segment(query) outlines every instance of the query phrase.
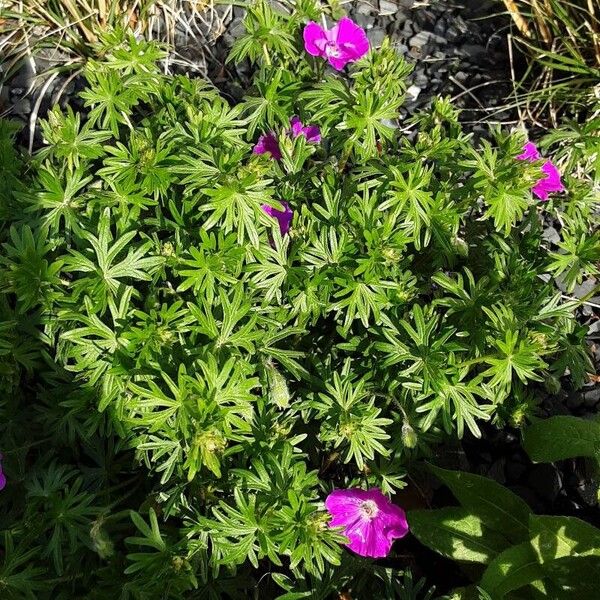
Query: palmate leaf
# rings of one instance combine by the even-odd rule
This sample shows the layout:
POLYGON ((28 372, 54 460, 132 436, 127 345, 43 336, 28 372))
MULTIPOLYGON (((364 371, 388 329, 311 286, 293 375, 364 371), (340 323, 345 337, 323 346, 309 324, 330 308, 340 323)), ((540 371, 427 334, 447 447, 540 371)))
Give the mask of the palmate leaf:
POLYGON ((170 132, 163 134, 153 141, 150 132, 132 131, 127 145, 117 141, 114 146, 108 146, 104 149, 108 155, 103 162, 104 167, 98 170, 98 175, 107 180, 125 185, 135 185, 143 195, 157 199, 165 195, 173 180, 171 169, 173 164, 173 143, 170 132))
POLYGON ((205 296, 209 305, 213 305, 216 282, 221 285, 228 284, 233 285, 238 281, 245 253, 237 244, 235 233, 224 236, 221 232, 211 233, 201 230, 200 234, 202 241, 201 247, 189 247, 190 260, 186 258, 180 261, 180 266, 185 267, 177 270, 184 279, 177 289, 181 292, 191 288, 198 294, 205 296))
POLYGON ((556 276, 562 278, 569 292, 572 292, 576 284, 580 284, 586 275, 596 275, 600 273, 597 265, 600 260, 600 233, 596 232, 591 235, 581 232, 570 232, 566 229, 563 239, 559 244, 560 252, 550 252, 551 262, 547 269, 556 276))
POLYGON ((243 287, 238 284, 233 290, 231 300, 223 289, 219 289, 219 304, 211 308, 205 301, 202 305, 189 303, 188 307, 198 322, 198 326, 194 328, 196 332, 207 337, 215 350, 230 349, 242 349, 251 355, 255 349, 255 341, 260 338, 261 334, 256 327, 258 316, 250 313, 252 306, 244 296, 243 287))
POLYGON ((493 405, 481 403, 489 397, 489 393, 481 386, 481 379, 463 381, 468 373, 468 368, 461 371, 449 369, 433 382, 431 392, 418 397, 416 409, 416 413, 427 413, 422 425, 423 430, 428 430, 435 422, 440 412, 442 416, 442 422, 446 431, 451 432, 456 428, 456 434, 459 438, 463 437, 465 426, 476 437, 481 437, 481 432, 476 420, 489 420, 493 405), (424 404, 420 403, 425 400, 424 404))
POLYGON ((293 113, 293 103, 301 89, 301 84, 295 78, 289 77, 288 71, 277 71, 273 77, 269 77, 264 73, 257 73, 256 94, 245 97, 244 106, 244 112, 248 126, 248 136, 254 136, 256 131, 266 131, 276 128, 289 129, 289 118, 293 113))
POLYGON ((228 57, 228 62, 240 62, 247 58, 254 62, 260 61, 264 64, 270 65, 276 57, 283 59, 294 59, 296 55, 296 41, 289 30, 286 21, 286 17, 281 13, 277 11, 265 0, 256 0, 248 6, 244 22, 246 33, 235 42, 228 57))
POLYGON ((200 211, 210 213, 203 225, 205 229, 209 230, 218 224, 225 233, 236 232, 238 242, 241 246, 248 239, 253 246, 258 247, 260 243, 258 224, 270 225, 271 223, 268 217, 261 207, 269 199, 272 192, 268 187, 271 182, 251 172, 240 172, 237 178, 232 177, 225 183, 218 183, 211 189, 204 190, 209 199, 201 206, 200 211))
POLYGON ((528 202, 525 196, 518 193, 512 193, 512 190, 502 187, 489 189, 484 199, 488 205, 486 216, 491 217, 494 221, 497 231, 503 231, 505 235, 509 234, 511 230, 523 216, 528 207, 528 202))
POLYGON ((109 300, 116 296, 124 282, 131 279, 135 280, 150 281, 154 272, 163 264, 165 258, 158 256, 144 256, 153 245, 150 241, 140 244, 134 249, 129 247, 127 254, 118 261, 119 256, 138 234, 134 231, 125 233, 115 240, 111 232, 111 211, 107 207, 103 212, 98 225, 98 237, 89 231, 82 231, 81 236, 89 245, 87 253, 71 250, 70 255, 65 260, 65 271, 86 273, 72 284, 76 296, 86 293, 90 295, 99 311, 103 311, 107 308, 109 300))
POLYGON ((48 145, 40 150, 38 157, 42 160, 49 158, 55 158, 66 162, 69 172, 80 166, 80 160, 88 161, 102 157, 105 152, 102 144, 112 137, 110 132, 102 130, 96 130, 92 127, 90 121, 81 126, 81 114, 74 112, 71 106, 67 106, 65 115, 57 106, 48 112, 47 120, 40 121, 41 130, 45 141, 48 145))
POLYGON ((27 311, 39 304, 44 304, 51 300, 53 288, 61 285, 59 274, 62 267, 62 261, 58 260, 50 263, 46 256, 51 251, 51 245, 47 243, 47 230, 43 229, 35 237, 29 225, 19 229, 13 226, 10 230, 10 238, 12 243, 4 243, 5 256, 0 258, 0 263, 6 267, 6 275, 10 291, 16 295, 18 303, 18 311, 22 313, 27 311))
POLYGON ((365 328, 374 321, 376 323, 380 321, 380 312, 389 302, 386 294, 387 282, 364 282, 348 277, 344 279, 336 277, 336 284, 340 289, 335 295, 336 301, 330 308, 343 315, 343 329, 347 331, 355 319, 360 319, 365 328))
POLYGON ((43 568, 34 566, 34 560, 40 552, 40 547, 30 547, 22 542, 15 545, 14 534, 9 531, 3 531, 3 560, 0 566, 0 589, 7 599, 19 597, 28 600, 35 600, 39 597, 37 593, 47 589, 47 585, 45 581, 43 568))
POLYGON ((84 175, 86 169, 81 165, 72 171, 68 171, 62 174, 49 163, 38 171, 39 190, 24 198, 30 205, 29 211, 40 211, 42 222, 48 225, 52 233, 62 231, 61 224, 64 223, 64 230, 68 231, 76 229, 80 226, 80 222, 85 204, 85 195, 84 190, 93 177, 84 175))
POLYGON ((319 393, 319 400, 311 404, 322 421, 321 432, 321 440, 332 443, 334 448, 342 447, 342 451, 346 448, 344 462, 354 460, 358 468, 362 469, 366 460, 373 460, 376 455, 387 456, 390 451, 383 445, 390 437, 386 432, 385 427, 391 424, 393 420, 380 416, 382 410, 375 406, 374 398, 367 388, 364 380, 354 382, 348 377, 341 378, 335 371, 332 383, 325 383, 326 393, 319 393))
POLYGON ((380 95, 371 90, 362 90, 355 95, 353 104, 349 107, 344 119, 338 127, 343 130, 347 130, 350 134, 346 146, 351 149, 359 156, 365 158, 374 157, 378 153, 377 142, 391 140, 395 134, 395 128, 385 123, 397 118, 401 100, 387 97, 386 95, 380 95))
POLYGON ((432 170, 426 168, 421 164, 411 165, 404 173, 399 168, 391 167, 390 172, 392 179, 389 187, 388 198, 380 204, 379 211, 391 211, 393 219, 409 230, 413 237, 416 249, 420 248, 420 240, 421 230, 431 224, 431 214, 433 206, 433 195, 430 189, 432 170))
POLYGON ((495 339, 494 343, 499 351, 499 357, 486 357, 485 362, 492 366, 482 374, 492 378, 489 383, 491 387, 500 387, 509 390, 515 374, 524 384, 529 380, 542 381, 539 371, 547 366, 537 352, 537 348, 532 348, 531 344, 519 339, 519 333, 507 329, 504 340, 495 339))

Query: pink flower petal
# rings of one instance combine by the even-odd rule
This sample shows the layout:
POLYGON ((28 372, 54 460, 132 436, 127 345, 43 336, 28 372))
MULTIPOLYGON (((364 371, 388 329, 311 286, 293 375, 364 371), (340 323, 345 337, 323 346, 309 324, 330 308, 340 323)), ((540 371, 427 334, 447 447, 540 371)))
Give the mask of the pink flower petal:
POLYGON ((313 56, 323 56, 324 47, 327 42, 327 32, 322 29, 321 26, 316 23, 311 21, 305 27, 303 31, 303 38, 306 52, 313 56))
POLYGON ((269 205, 265 204, 261 206, 262 210, 267 214, 277 220, 279 224, 280 230, 282 236, 286 235, 289 231, 293 216, 293 212, 289 205, 286 201, 280 201, 280 204, 283 206, 284 210, 280 211, 269 205))
POLYGON ((290 119, 291 133, 292 137, 297 137, 302 134, 304 129, 303 125, 298 116, 294 116, 290 119))
POLYGON ((357 60, 366 54, 369 49, 369 42, 364 30, 346 16, 339 21, 336 41, 342 51, 348 62, 357 60))
POLYGON ((523 147, 524 152, 516 157, 516 158, 520 160, 524 160, 533 161, 541 159, 541 156, 535 144, 531 142, 527 142, 523 147))
POLYGON ((318 126, 314 125, 310 125, 305 127, 298 117, 295 116, 290 119, 290 130, 289 134, 293 137, 297 137, 300 135, 304 135, 309 143, 318 143, 321 141, 320 130, 318 126))
POLYGON ((330 55, 328 57, 328 61, 332 67, 338 71, 343 70, 347 63, 351 62, 351 58, 344 55, 337 57, 330 55))
POLYGON ((277 139, 274 133, 268 133, 260 136, 256 144, 253 149, 253 153, 257 154, 261 154, 270 153, 272 157, 276 160, 280 160, 282 156, 277 139))
POLYGON ((377 558, 387 555, 392 545, 394 539, 402 537, 409 531, 405 513, 401 508, 391 503, 377 487, 369 490, 354 489, 333 491, 327 498, 325 504, 332 517, 329 526, 334 527, 344 527, 343 533, 349 540, 348 547, 359 555, 377 558))
POLYGON ((306 137, 308 142, 316 143, 320 143, 321 139, 320 128, 315 125, 310 125, 303 128, 303 132, 306 137))
POLYGON ((546 176, 542 178, 532 187, 532 193, 542 200, 547 200, 550 193, 565 191, 565 187, 562 183, 560 173, 554 164, 550 161, 546 161, 542 166, 542 171, 546 176))

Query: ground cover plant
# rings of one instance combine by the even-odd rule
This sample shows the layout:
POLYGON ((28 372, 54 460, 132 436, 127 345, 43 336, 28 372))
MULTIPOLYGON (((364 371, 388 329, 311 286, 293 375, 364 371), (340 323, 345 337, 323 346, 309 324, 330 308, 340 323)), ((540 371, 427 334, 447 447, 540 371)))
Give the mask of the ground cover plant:
POLYGON ((489 139, 476 143, 461 129, 455 109, 443 98, 412 121, 410 135, 392 126, 403 102, 408 64, 387 44, 370 51, 363 31, 347 19, 324 24, 318 5, 304 1, 287 17, 260 1, 248 10, 245 35, 233 47, 231 60, 251 59, 257 67, 253 87, 243 102, 231 107, 208 82, 166 74, 160 69, 161 47, 116 32, 98 60, 86 63, 85 114, 55 108, 41 128, 46 144, 31 161, 19 162, 7 123, 2 125, 2 330, 4 498, 10 508, 2 518, 5 541, 0 583, 8 597, 234 598, 239 597, 325 598, 343 588, 384 597, 431 597, 420 584, 371 559, 396 554, 407 534, 405 513, 393 500, 412 464, 451 437, 479 436, 481 423, 524 425, 536 410, 534 385, 579 387, 592 369, 570 292, 585 276, 596 274, 600 253, 592 187, 558 168, 522 135, 493 130, 489 139), (542 237, 542 218, 550 213, 561 220, 560 242, 552 245, 542 237))

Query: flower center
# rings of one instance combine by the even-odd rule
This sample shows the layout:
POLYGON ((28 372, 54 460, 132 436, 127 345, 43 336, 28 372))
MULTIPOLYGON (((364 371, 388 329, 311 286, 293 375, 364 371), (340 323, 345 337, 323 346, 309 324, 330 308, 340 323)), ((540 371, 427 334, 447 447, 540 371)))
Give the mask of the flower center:
POLYGON ((325 47, 325 51, 327 56, 330 57, 337 58, 341 55, 341 51, 339 47, 336 42, 328 42, 325 47))
POLYGON ((379 509, 376 504, 373 500, 368 500, 361 503, 360 508, 361 515, 366 518, 370 520, 374 519, 378 515, 379 509))

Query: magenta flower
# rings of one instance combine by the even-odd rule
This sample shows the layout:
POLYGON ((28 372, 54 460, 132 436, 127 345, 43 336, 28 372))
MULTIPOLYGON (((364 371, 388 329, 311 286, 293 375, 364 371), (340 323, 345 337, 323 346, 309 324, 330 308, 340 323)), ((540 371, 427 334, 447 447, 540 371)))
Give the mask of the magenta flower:
POLYGON ((260 154, 270 153, 272 158, 276 160, 280 160, 282 156, 277 139, 274 133, 272 132, 261 135, 253 149, 253 153, 260 154))
POLYGON ((5 476, 2 470, 2 466, 1 461, 3 457, 1 453, 0 454, 0 492, 5 486, 7 481, 5 476))
POLYGON ((269 205, 265 204, 261 206, 262 209, 265 213, 274 218, 279 222, 280 231, 282 236, 286 235, 289 231, 293 216, 293 212, 289 205, 286 201, 280 201, 280 203, 284 208, 283 212, 278 210, 269 205))
POLYGON ((535 144, 531 142, 527 142, 523 147, 524 152, 516 157, 517 159, 522 160, 533 161, 541 159, 541 156, 535 144))
MULTIPOLYGON (((287 134, 295 138, 300 135, 304 135, 309 143, 319 143, 321 139, 319 126, 313 125, 304 126, 298 117, 294 116, 290 121, 290 129, 287 134)), ((282 156, 278 141, 274 133, 269 131, 269 133, 261 135, 253 149, 253 153, 260 154, 270 153, 271 157, 277 160, 281 160, 282 156)))
POLYGON ((329 523, 330 527, 344 527, 343 533, 349 540, 348 547, 359 555, 376 558, 385 557, 389 553, 394 539, 404 537, 408 532, 408 525, 404 510, 390 501, 377 487, 366 490, 356 488, 345 490, 335 490, 327 497, 325 504, 327 509, 333 517, 329 523))
MULTIPOLYGON (((533 194, 543 201, 547 200, 550 193, 564 191, 565 188, 561 181, 560 173, 555 165, 550 161, 545 161, 541 167, 544 177, 540 178, 532 188, 533 194)), ((542 158, 535 144, 531 142, 527 142, 523 148, 523 153, 515 157, 519 160, 525 160, 533 162, 542 158)))
POLYGON ((297 137, 304 134, 308 143, 320 143, 321 139, 320 130, 318 126, 312 125, 303 126, 303 124, 297 116, 295 116, 290 119, 290 135, 293 137, 297 137))
POLYGON ((316 23, 311 21, 305 26, 303 34, 305 49, 310 55, 327 59, 333 68, 341 71, 347 63, 357 61, 369 51, 369 43, 365 31, 348 18, 344 17, 330 29, 326 30, 316 23))

